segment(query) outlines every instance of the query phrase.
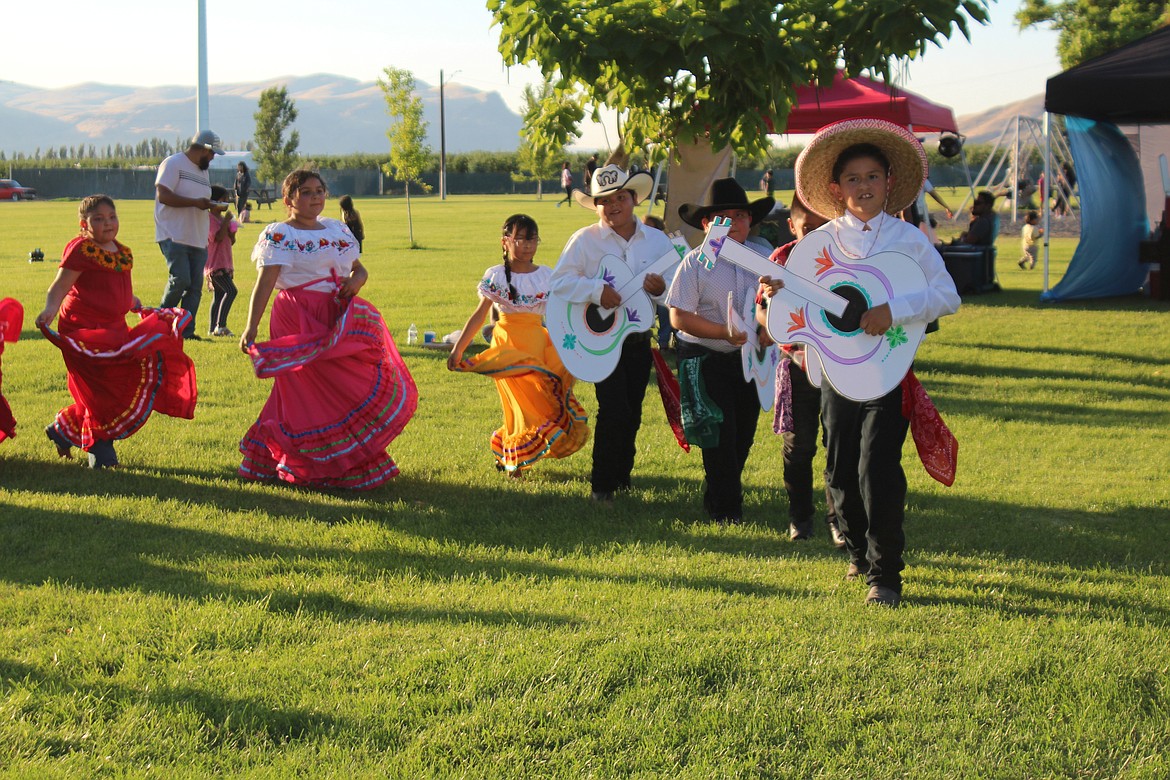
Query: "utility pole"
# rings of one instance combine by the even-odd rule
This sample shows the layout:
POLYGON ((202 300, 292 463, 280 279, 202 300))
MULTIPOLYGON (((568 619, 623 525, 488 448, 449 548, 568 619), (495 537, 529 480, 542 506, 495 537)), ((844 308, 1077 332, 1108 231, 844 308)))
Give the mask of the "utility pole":
POLYGON ((208 129, 209 123, 207 61, 206 0, 197 0, 198 14, 198 65, 196 133, 208 129))

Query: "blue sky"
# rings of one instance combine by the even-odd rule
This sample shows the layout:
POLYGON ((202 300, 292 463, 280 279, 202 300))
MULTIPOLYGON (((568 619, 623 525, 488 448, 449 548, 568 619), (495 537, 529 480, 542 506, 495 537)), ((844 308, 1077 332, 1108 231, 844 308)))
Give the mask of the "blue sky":
MULTIPOLYGON (((333 73, 374 81, 386 64, 411 70, 417 80, 437 85, 441 69, 448 83, 499 92, 510 107, 518 110, 524 85, 539 81, 539 72, 530 68, 503 69, 497 49, 498 35, 483 0, 346 0, 336 3, 283 0, 279 3, 258 3, 236 0, 206 0, 208 19, 209 81, 214 84, 264 80, 282 76, 333 73)), ((0 69, 0 79, 43 87, 64 87, 90 81, 141 86, 196 84, 196 0, 107 0, 97 5, 70 0, 35 0, 6 4, 7 29, 46 30, 45 19, 60 19, 63 24, 43 35, 45 46, 30 44, 33 54, 8 59, 0 69)), ((1044 92, 1046 78, 1061 70, 1055 53, 1056 34, 1048 30, 1017 31, 1012 17, 1021 0, 1003 0, 992 5, 991 25, 973 28, 971 44, 959 35, 912 65, 902 85, 964 115, 1044 92)), ((591 129, 581 145, 603 145, 601 133, 591 129)))

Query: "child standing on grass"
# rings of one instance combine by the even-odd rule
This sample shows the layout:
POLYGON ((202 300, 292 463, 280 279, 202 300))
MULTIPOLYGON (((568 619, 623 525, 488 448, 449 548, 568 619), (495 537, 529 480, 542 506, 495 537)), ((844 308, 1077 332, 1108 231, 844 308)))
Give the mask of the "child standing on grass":
POLYGON ((485 374, 495 380, 504 415, 503 426, 492 435, 491 447, 498 468, 517 478, 541 458, 563 458, 579 450, 589 438, 586 413, 572 393, 574 379, 564 366, 542 322, 552 274, 551 268, 534 264, 539 238, 537 223, 528 215, 514 214, 505 221, 501 240, 503 263, 487 269, 478 287, 480 302, 466 322, 447 362, 449 370, 485 374), (463 355, 494 304, 502 314, 495 325, 489 349, 465 361, 463 355))
MULTIPOLYGON (((0 356, 2 356, 5 344, 14 342, 19 339, 23 322, 24 312, 22 304, 14 298, 0 299, 0 356)), ((0 442, 15 436, 16 422, 8 403, 0 391, 0 442)))
MULTIPOLYGON (((754 439, 760 411, 759 397, 752 381, 745 379, 740 354, 748 335, 733 328, 728 321, 728 306, 742 312, 746 300, 754 300, 758 285, 766 280, 729 262, 719 262, 709 271, 700 249, 694 249, 682 259, 666 297, 671 323, 677 332, 678 370, 684 428, 688 441, 701 447, 705 482, 703 506, 711 521, 736 524, 743 521, 742 473, 754 439)), ((769 196, 749 203, 745 190, 731 177, 714 181, 709 205, 681 204, 678 214, 686 224, 704 231, 716 216, 732 220, 727 238, 746 245, 752 227, 770 213, 775 201, 769 196)), ((763 331, 766 345, 772 342, 763 331)))
POLYGON ((359 254, 362 251, 364 242, 364 226, 359 212, 355 209, 351 196, 346 195, 339 198, 339 206, 341 210, 342 220, 349 229, 358 243, 359 254))
MULTIPOLYGON (((913 295, 895 296, 862 314, 859 328, 871 336, 883 334, 892 326, 909 321, 929 321, 957 310, 961 301, 939 254, 918 228, 893 216, 913 202, 927 174, 927 157, 916 137, 900 126, 874 118, 837 122, 822 128, 798 158, 795 171, 798 197, 815 213, 837 217, 819 229, 831 232, 840 250, 854 262, 888 251, 906 255, 921 267, 927 280, 927 289, 913 295)), ((863 403, 839 395, 828 380, 822 382, 822 417, 827 432, 826 455, 827 480, 851 561, 845 578, 867 577, 869 588, 865 603, 896 608, 901 601, 904 540, 903 526, 907 484, 900 458, 910 421, 903 414, 904 383, 883 396, 863 403)))
POLYGON ((1036 243, 1038 238, 1044 236, 1044 229, 1038 227, 1039 213, 1033 210, 1028 212, 1025 217, 1025 221, 1021 231, 1023 257, 1018 261, 1018 265, 1022 270, 1026 264, 1029 269, 1035 269, 1037 254, 1036 243))
MULTIPOLYGON (((239 225, 227 211, 222 214, 209 212, 208 258, 204 271, 209 289, 213 291, 213 301, 209 315, 209 336, 235 337, 227 326, 227 318, 238 291, 234 281, 234 265, 232 251, 239 225)), ((213 186, 211 198, 215 201, 224 201, 228 194, 226 188, 213 186)))
POLYGON ((368 279, 354 236, 340 221, 322 217, 328 188, 315 170, 298 169, 287 175, 281 188, 289 219, 266 226, 251 254, 259 269, 240 346, 251 357, 257 377, 275 379, 269 399, 239 446, 244 457, 238 473, 244 478, 283 481, 311 487, 369 489, 383 484, 398 474, 398 467, 385 451, 411 418, 419 399, 413 379, 398 352, 378 309, 357 295, 368 279), (259 325, 274 289, 278 291, 269 322, 271 341, 255 343, 259 325))
POLYGON ((76 445, 88 453, 90 468, 99 469, 118 466, 113 441, 133 435, 154 412, 192 420, 197 397, 195 368, 183 349, 182 330, 190 324, 191 315, 181 309, 144 309, 132 292, 131 275, 134 260, 130 249, 115 240, 120 227, 113 199, 105 195, 92 195, 82 200, 79 210, 81 234, 66 246, 57 275, 48 290, 45 309, 34 320, 46 337, 62 351, 74 404, 61 410, 45 431, 60 456, 68 458, 76 445), (142 320, 132 329, 127 326, 126 315, 131 311, 138 312, 142 320), (58 331, 50 329, 59 313, 58 331))
MULTIPOLYGON (((789 504, 789 537, 794 541, 808 540, 813 532, 813 465, 820 428, 821 389, 809 382, 805 367, 806 348, 801 344, 782 344, 781 349, 783 356, 777 368, 777 398, 775 406, 773 430, 783 437, 783 482, 789 504)), ((827 222, 825 218, 809 209, 795 194, 790 205, 789 229, 797 239, 775 249, 769 259, 783 266, 798 241, 827 222)), ((832 544, 839 549, 845 548, 845 539, 840 530, 829 490, 826 485, 827 521, 832 544)), ((768 296, 761 294, 757 299, 757 322, 766 326, 768 296)))

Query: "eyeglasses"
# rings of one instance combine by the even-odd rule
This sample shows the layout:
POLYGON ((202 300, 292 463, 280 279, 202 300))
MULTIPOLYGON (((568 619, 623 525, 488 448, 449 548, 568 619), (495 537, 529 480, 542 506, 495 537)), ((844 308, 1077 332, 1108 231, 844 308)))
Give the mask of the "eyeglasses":
POLYGON ((519 238, 508 236, 507 239, 517 245, 525 244, 528 245, 540 245, 540 237, 526 238, 519 238))

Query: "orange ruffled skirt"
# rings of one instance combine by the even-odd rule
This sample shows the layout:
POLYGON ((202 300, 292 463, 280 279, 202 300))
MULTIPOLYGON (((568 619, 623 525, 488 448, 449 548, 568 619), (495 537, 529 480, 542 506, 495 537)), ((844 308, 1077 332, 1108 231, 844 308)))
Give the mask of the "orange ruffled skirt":
POLYGON ((587 415, 572 393, 574 378, 565 368, 542 323, 541 315, 534 313, 503 314, 495 325, 491 346, 481 353, 460 363, 458 370, 490 376, 495 382, 502 406, 504 422, 491 436, 491 448, 498 465, 509 472, 526 469, 542 458, 563 458, 581 449, 589 438, 587 415))

